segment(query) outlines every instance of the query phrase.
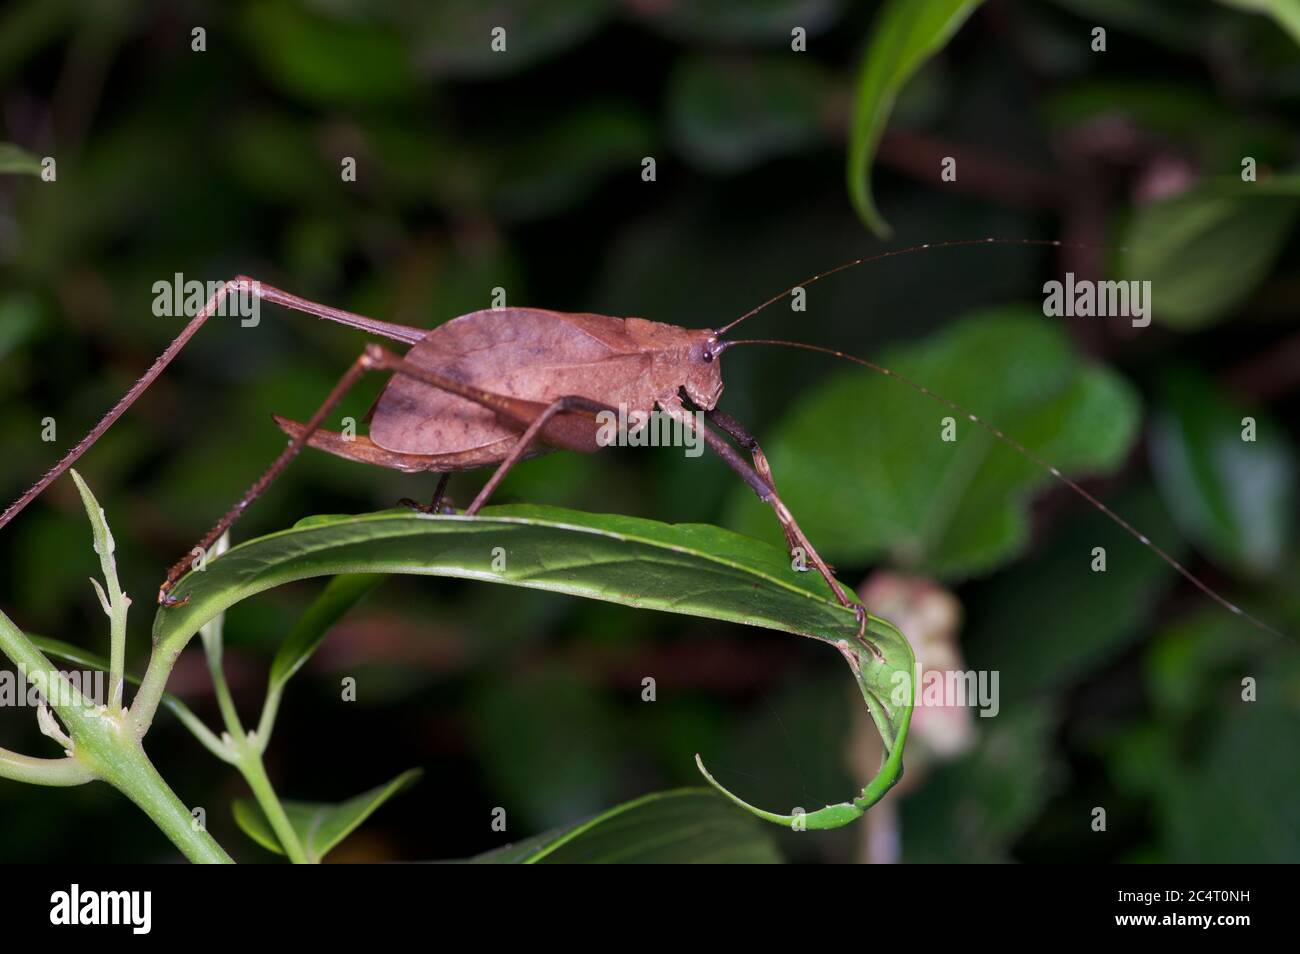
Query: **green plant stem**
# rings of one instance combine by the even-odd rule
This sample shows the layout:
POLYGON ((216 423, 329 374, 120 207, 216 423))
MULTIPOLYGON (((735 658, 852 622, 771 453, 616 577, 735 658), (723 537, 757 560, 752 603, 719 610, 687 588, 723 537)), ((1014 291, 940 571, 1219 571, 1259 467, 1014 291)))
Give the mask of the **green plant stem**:
POLYGON ((304 848, 269 780, 262 758, 264 747, 255 733, 251 737, 244 729, 224 674, 223 661, 223 615, 217 615, 203 630, 202 641, 218 704, 227 732, 226 747, 234 757, 233 763, 247 782, 291 862, 298 864, 310 863, 304 848))
MULTIPOLYGON (((68 730, 73 744, 73 756, 65 761, 79 765, 93 777, 108 782, 138 805, 190 861, 209 863, 232 861, 208 832, 196 826, 190 812, 161 777, 144 752, 133 719, 92 703, 58 672, 40 650, 0 610, 0 649, 52 705, 68 730)), ((47 764, 52 761, 21 758, 21 767, 28 775, 45 776, 44 784, 61 784, 50 780, 72 770, 47 764)))
POLYGON ((282 689, 278 686, 270 686, 267 691, 257 729, 256 734, 260 752, 264 752, 274 727, 275 721, 282 695, 282 689))
POLYGON ((94 780, 95 776, 83 764, 72 758, 40 758, 27 756, 0 747, 0 777, 20 782, 50 786, 75 786, 94 780))
POLYGON ((180 652, 180 648, 167 648, 156 646, 151 656, 139 688, 134 696, 131 707, 131 717, 138 737, 143 737, 148 731, 159 706, 164 696, 166 684, 180 652))
POLYGON ((264 765, 259 752, 250 748, 244 757, 236 764, 246 780, 290 861, 295 864, 315 863, 308 856, 265 772, 264 765))

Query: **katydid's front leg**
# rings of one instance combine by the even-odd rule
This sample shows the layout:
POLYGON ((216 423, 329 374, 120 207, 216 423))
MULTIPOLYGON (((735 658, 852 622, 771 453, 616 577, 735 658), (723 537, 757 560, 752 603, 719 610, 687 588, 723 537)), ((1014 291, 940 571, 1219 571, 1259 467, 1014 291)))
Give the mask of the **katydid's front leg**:
MULTIPOLYGON (((769 463, 756 438, 749 434, 743 426, 731 416, 715 408, 704 412, 706 418, 724 431, 744 449, 750 453, 756 471, 768 485, 774 494, 778 493, 769 463)), ((801 545, 792 526, 782 522, 782 528, 793 559, 800 555, 799 549, 801 545)))
POLYGON ((772 507, 792 548, 799 548, 813 564, 826 582, 841 605, 855 609, 864 628, 865 615, 859 602, 851 598, 835 577, 830 567, 819 555, 777 493, 769 474, 766 479, 740 457, 736 450, 705 425, 697 423, 678 397, 668 399, 661 399, 658 403, 662 411, 693 430, 698 431, 708 446, 724 460, 751 488, 762 501, 772 507))

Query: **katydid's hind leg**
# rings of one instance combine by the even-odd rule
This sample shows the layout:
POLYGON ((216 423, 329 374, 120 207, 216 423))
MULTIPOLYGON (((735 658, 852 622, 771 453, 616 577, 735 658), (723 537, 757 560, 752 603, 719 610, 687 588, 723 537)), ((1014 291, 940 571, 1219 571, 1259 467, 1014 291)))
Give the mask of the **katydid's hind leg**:
POLYGON ((507 474, 536 443, 547 423, 558 414, 575 411, 580 411, 593 414, 614 409, 580 396, 562 396, 546 406, 530 423, 465 512, 466 516, 473 516, 482 508, 507 474))
POLYGON ((86 435, 17 500, 0 514, 0 528, 14 518, 51 483, 75 463, 149 387, 208 319, 222 311, 223 303, 232 292, 251 295, 256 299, 271 301, 284 307, 408 344, 413 344, 425 337, 426 331, 366 317, 307 300, 245 276, 239 276, 221 284, 204 305, 188 322, 148 369, 86 435))
POLYGON ((176 582, 191 568, 194 550, 206 554, 212 546, 238 519, 251 504, 266 491, 308 443, 343 397, 365 373, 376 368, 371 349, 367 348, 340 378, 316 411, 291 439, 288 445, 244 494, 197 544, 195 548, 179 559, 169 570, 159 591, 158 602, 165 607, 181 605, 189 598, 178 599, 169 595, 176 582))

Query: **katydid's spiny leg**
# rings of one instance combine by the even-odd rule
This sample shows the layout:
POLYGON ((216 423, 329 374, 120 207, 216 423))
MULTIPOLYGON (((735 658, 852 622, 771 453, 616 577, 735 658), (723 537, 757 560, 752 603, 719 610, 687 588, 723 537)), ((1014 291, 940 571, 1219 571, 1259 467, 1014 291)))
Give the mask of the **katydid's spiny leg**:
POLYGON ((231 291, 245 292, 295 310, 409 344, 421 340, 426 331, 374 319, 322 305, 293 295, 245 276, 239 276, 221 285, 147 370, 89 432, 32 486, 0 515, 0 529, 12 520, 32 501, 79 459, 149 387, 211 316, 217 313, 231 291))
POLYGON ((0 515, 0 529, 9 522, 80 458, 139 397, 148 388, 203 325, 220 307, 236 280, 222 285, 188 323, 149 368, 87 434, 33 485, 0 515))
MULTIPOLYGON (((604 406, 579 398, 562 399, 538 414, 530 404, 454 380, 408 361, 377 345, 368 345, 318 408, 267 470, 194 548, 204 553, 231 527, 253 501, 259 497, 301 451, 347 392, 368 371, 384 371, 406 375, 434 387, 451 392, 493 410, 527 428, 524 436, 535 437, 553 416, 566 408, 556 406, 568 400, 576 410, 583 401, 587 410, 605 410, 604 406)), ((184 604, 184 600, 171 597, 168 593, 191 565, 191 554, 187 553, 169 571, 159 593, 159 604, 170 607, 184 604)), ((527 449, 522 440, 503 464, 513 464, 527 449)), ((472 514, 482 503, 477 501, 467 513, 472 514)), ((489 492, 495 486, 491 480, 485 490, 489 492)), ((500 467, 496 476, 497 482, 504 473, 500 467)))
MULTIPOLYGON (((768 461, 757 440, 733 417, 717 409, 713 409, 704 412, 707 419, 725 432, 745 450, 750 453, 755 470, 766 482, 774 493, 778 492, 768 461)), ((787 547, 793 556, 797 556, 799 544, 790 526, 783 523, 782 527, 787 543, 787 547)))
POLYGON ((343 375, 302 429, 266 470, 234 505, 193 548, 170 568, 159 591, 158 604, 167 607, 182 605, 189 598, 177 599, 169 595, 176 582, 191 568, 193 550, 199 550, 201 560, 211 547, 238 519, 252 502, 263 494, 307 444, 312 434, 322 426, 326 418, 346 394, 367 371, 374 370, 374 359, 368 347, 353 363, 343 375))
POLYGON ((446 490, 450 477, 450 472, 441 474, 430 504, 430 511, 435 514, 440 513, 444 504, 446 490))

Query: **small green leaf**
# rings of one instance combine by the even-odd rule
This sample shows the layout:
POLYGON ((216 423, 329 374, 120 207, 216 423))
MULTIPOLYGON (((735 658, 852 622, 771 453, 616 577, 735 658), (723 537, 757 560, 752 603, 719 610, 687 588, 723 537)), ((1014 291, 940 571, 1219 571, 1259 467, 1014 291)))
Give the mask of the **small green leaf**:
MULTIPOLYGON (((315 517, 294 528, 239 545, 179 581, 172 594, 188 599, 184 606, 160 610, 154 622, 154 644, 162 651, 180 651, 205 622, 245 598, 291 580, 342 573, 400 573, 457 577, 547 590, 643 608, 737 622, 810 636, 833 645, 847 659, 885 746, 881 772, 856 799, 807 815, 809 828, 849 822, 880 798, 898 778, 911 708, 912 650, 900 632, 886 621, 869 616, 863 645, 855 613, 839 604, 817 574, 793 572, 786 551, 708 525, 669 525, 632 517, 590 514, 546 506, 490 507, 477 517, 415 514, 405 510, 352 517, 315 517), (899 695, 900 678, 910 689, 899 695)), ((759 813, 770 820, 784 820, 786 816, 759 813)))
POLYGON ((887 236, 891 230, 874 203, 870 187, 870 169, 881 137, 899 91, 919 68, 946 44, 982 0, 885 0, 875 18, 857 81, 847 162, 847 181, 852 204, 865 224, 881 237, 887 236))
MULTIPOLYGON (((949 580, 991 570, 1021 552, 1028 541, 1028 497, 1053 480, 1049 473, 994 438, 967 417, 895 381, 862 368, 832 374, 806 394, 762 441, 787 505, 828 560, 861 566, 883 557, 902 567, 949 580)), ((1027 309, 1013 308, 973 316, 930 340, 883 357, 882 364, 966 408, 1067 473, 1100 473, 1117 466, 1136 437, 1139 408, 1136 396, 1123 379, 1101 367, 1078 360, 1059 322, 1027 309)), ((734 491, 727 522, 759 536, 773 536, 757 507, 734 491)))
POLYGON ((282 643, 271 665, 267 694, 280 692, 288 681, 317 649, 330 629, 344 614, 382 582, 384 575, 355 573, 335 576, 311 605, 296 622, 282 643))
POLYGON ((0 174, 24 174, 40 176, 42 169, 41 160, 20 147, 11 143, 0 143, 0 174))
POLYGON ((1267 274, 1300 212, 1300 176, 1280 176, 1266 182, 1229 184, 1211 180, 1176 196, 1137 209, 1125 233, 1121 258, 1122 277, 1128 280, 1150 281, 1155 320, 1182 331, 1200 328, 1226 316, 1267 274))
POLYGON ((1253 577, 1280 570, 1288 554, 1296 509, 1297 454, 1284 429, 1265 416, 1236 403, 1202 375, 1184 372, 1168 377, 1153 423, 1151 441, 1152 463, 1159 487, 1182 533, 1221 563, 1253 577))
MULTIPOLYGON (((311 862, 318 862, 388 800, 413 784, 423 773, 418 769, 411 769, 385 784, 338 804, 284 801, 283 807, 293 829, 298 835, 311 862)), ((238 799, 231 808, 238 826, 257 843, 278 854, 283 854, 282 848, 262 810, 254 800, 238 799)))
POLYGON ((488 852, 467 860, 474 864, 657 863, 757 864, 779 863, 782 859, 767 830, 708 789, 682 789, 647 795, 604 812, 588 820, 488 852))

